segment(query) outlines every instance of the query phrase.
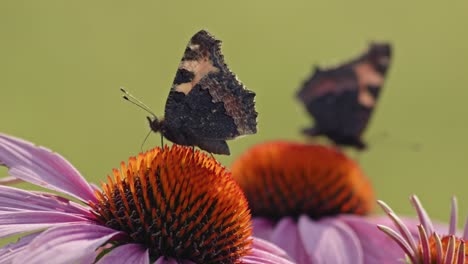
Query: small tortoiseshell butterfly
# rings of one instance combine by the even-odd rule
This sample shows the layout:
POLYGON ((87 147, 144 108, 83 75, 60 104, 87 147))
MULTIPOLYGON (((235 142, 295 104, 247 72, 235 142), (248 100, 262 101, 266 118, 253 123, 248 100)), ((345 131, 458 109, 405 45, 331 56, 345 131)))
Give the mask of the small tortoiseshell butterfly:
POLYGON ((317 136, 322 135, 326 136, 338 145, 349 146, 362 150, 367 148, 361 137, 368 123, 383 84, 387 70, 390 64, 391 54, 391 46, 387 42, 377 44, 371 44, 367 52, 352 61, 333 68, 325 69, 316 68, 312 76, 304 83, 297 96, 305 105, 308 111, 314 118, 315 127, 304 129, 303 133, 309 136, 317 136))
MULTIPOLYGON (((226 64, 220 49, 221 41, 216 39, 205 30, 201 30, 192 37, 187 46, 179 66, 172 86, 166 102, 164 118, 160 120, 154 116, 148 119, 152 131, 159 132, 166 138, 176 144, 190 146, 196 146, 211 153, 229 155, 230 151, 226 141, 242 135, 253 134, 257 131, 257 115, 254 102, 255 93, 247 89, 230 70, 226 64)), ((128 100, 128 96, 123 97, 128 100)))

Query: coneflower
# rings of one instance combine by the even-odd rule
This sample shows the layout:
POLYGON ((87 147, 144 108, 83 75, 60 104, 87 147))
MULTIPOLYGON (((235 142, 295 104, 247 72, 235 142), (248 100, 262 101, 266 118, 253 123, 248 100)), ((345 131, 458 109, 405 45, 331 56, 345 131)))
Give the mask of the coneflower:
POLYGON ((254 235, 268 240, 283 248, 298 263, 348 263, 353 264, 394 263, 385 260, 404 256, 398 247, 392 244, 391 240, 379 233, 376 224, 387 220, 377 217, 368 217, 375 204, 373 188, 357 163, 335 148, 318 145, 311 145, 280 141, 272 141, 254 146, 233 163, 232 170, 233 176, 243 190, 249 202, 254 224, 254 235))
POLYGON ((417 197, 413 195, 410 200, 416 210, 419 220, 417 227, 419 234, 418 239, 414 238, 409 230, 411 227, 404 223, 394 212, 391 208, 382 201, 379 201, 379 204, 395 224, 397 231, 385 225, 378 225, 378 228, 395 241, 406 255, 406 262, 412 264, 468 264, 468 250, 466 242, 468 238, 468 220, 465 226, 464 231, 462 235, 457 234, 457 221, 458 211, 456 197, 452 198, 450 221, 449 229, 443 233, 435 229, 431 220, 417 197))
POLYGON ((77 198, 81 203, 74 202, 58 195, 34 191, 28 191, 0 185, 0 239, 18 234, 30 233, 17 242, 0 248, 0 263, 214 263, 289 263, 284 252, 275 246, 251 236, 251 218, 245 197, 229 173, 214 159, 199 152, 192 153, 191 148, 176 146, 155 149, 131 158, 128 163, 121 163, 119 170, 115 169, 102 186, 102 190, 90 185, 71 164, 59 155, 46 149, 21 140, 0 134, 0 164, 8 167, 10 176, 77 198))

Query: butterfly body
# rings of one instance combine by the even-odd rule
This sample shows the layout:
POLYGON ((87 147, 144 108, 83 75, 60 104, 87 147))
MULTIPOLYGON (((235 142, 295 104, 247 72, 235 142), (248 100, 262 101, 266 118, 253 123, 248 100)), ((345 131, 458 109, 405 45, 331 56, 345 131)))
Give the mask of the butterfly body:
POLYGON ((229 155, 230 152, 226 140, 233 139, 241 135, 254 134, 257 130, 257 114, 254 103, 255 93, 247 89, 227 67, 220 49, 220 41, 216 39, 207 32, 203 30, 194 35, 188 44, 178 69, 166 103, 164 118, 160 120, 156 119, 149 119, 151 129, 155 132, 161 132, 164 137, 177 144, 191 146, 197 146, 211 153, 229 155))
POLYGON ((305 81, 297 96, 304 104, 308 112, 314 117, 315 123, 314 127, 302 130, 305 135, 312 136, 325 135, 337 145, 350 146, 360 150, 367 148, 361 137, 371 117, 384 82, 384 78, 389 65, 391 54, 391 48, 389 44, 372 44, 367 52, 354 60, 336 67, 323 70, 316 67, 314 74, 309 79, 305 81))

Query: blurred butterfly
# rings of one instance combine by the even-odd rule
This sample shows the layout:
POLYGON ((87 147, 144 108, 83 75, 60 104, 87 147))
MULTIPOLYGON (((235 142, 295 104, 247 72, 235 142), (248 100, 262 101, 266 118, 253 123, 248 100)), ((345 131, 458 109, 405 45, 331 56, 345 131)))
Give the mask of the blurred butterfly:
POLYGON ((257 115, 254 102, 255 93, 247 89, 230 70, 226 64, 220 49, 221 41, 216 39, 205 30, 201 30, 192 37, 187 46, 179 66, 166 103, 164 118, 159 119, 142 103, 122 89, 125 94, 124 98, 138 105, 152 114, 148 119, 152 131, 159 132, 166 138, 176 144, 190 146, 196 146, 211 153, 229 155, 230 151, 226 141, 242 135, 253 134, 257 132, 257 115))
POLYGON ((376 43, 370 45, 368 50, 361 56, 349 62, 333 68, 325 69, 316 68, 313 74, 303 85, 297 94, 298 99, 303 102, 309 113, 314 117, 315 123, 314 127, 302 130, 304 134, 313 137, 323 135, 329 138, 337 145, 348 146, 361 150, 366 149, 366 144, 362 139, 362 135, 368 124, 371 115, 375 107, 384 82, 386 73, 390 64, 391 56, 391 46, 387 43, 376 43))

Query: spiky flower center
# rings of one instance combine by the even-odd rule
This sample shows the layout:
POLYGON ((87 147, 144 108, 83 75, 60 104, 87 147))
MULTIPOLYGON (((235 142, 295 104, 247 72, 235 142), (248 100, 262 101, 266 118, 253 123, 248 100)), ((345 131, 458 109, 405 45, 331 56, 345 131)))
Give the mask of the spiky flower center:
MULTIPOLYGON (((439 252, 437 243, 438 244, 437 240, 433 234, 429 239, 429 243, 430 259, 429 263, 438 263, 439 258, 442 262, 440 263, 459 264, 468 264, 468 246, 463 239, 459 238, 454 235, 448 235, 444 236, 440 239, 441 251, 439 252)), ((419 244, 419 252, 420 256, 419 259, 424 260, 422 246, 419 244)))
POLYGON ((356 163, 335 149, 317 145, 307 145, 284 142, 271 142, 258 145, 252 148, 234 163, 232 169, 233 176, 245 192, 250 205, 253 216, 261 216, 276 219, 286 216, 298 217, 302 214, 306 214, 315 219, 326 216, 348 213, 362 215, 367 213, 373 208, 374 202, 373 189, 356 163))
POLYGON ((108 183, 102 185, 103 192, 96 192, 100 202, 92 206, 99 221, 111 228, 127 233, 132 242, 144 244, 149 249, 151 260, 164 256, 182 260, 190 260, 197 263, 235 263, 249 251, 251 228, 250 216, 246 200, 241 190, 226 170, 216 161, 199 152, 192 153, 191 148, 176 146, 170 148, 156 148, 129 160, 128 165, 122 162, 120 170, 113 169, 113 177, 108 176, 108 183))

